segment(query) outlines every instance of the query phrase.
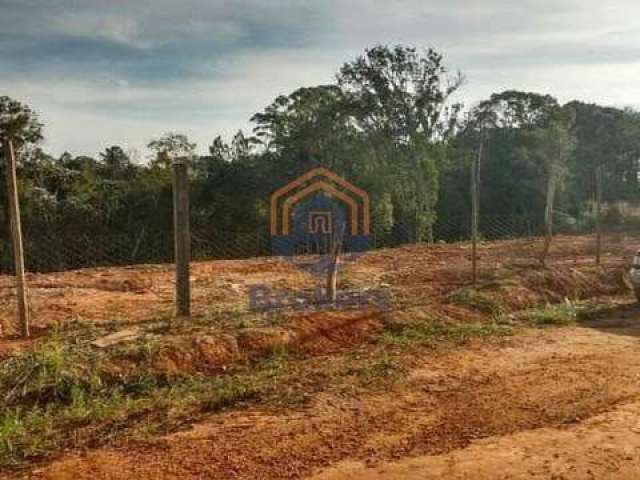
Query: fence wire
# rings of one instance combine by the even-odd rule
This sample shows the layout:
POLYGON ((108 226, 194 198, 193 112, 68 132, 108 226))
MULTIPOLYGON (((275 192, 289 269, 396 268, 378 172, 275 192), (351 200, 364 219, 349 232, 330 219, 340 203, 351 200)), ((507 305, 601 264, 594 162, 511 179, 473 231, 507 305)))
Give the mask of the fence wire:
MULTIPOLYGON (((132 219, 117 225, 98 219, 84 218, 75 211, 67 216, 64 211, 52 217, 38 210, 38 204, 32 204, 23 224, 26 268, 28 272, 54 272, 96 267, 148 264, 165 264, 173 262, 174 244, 171 218, 149 221, 135 217, 135 207, 131 207, 132 219)), ((273 252, 267 218, 238 222, 243 227, 236 230, 220 229, 213 218, 203 217, 197 212, 191 212, 191 247, 193 260, 237 259, 271 256, 273 252)), ((519 249, 509 249, 508 255, 524 261, 538 257, 542 249, 542 238, 545 232, 543 213, 516 215, 495 214, 484 210, 480 203, 477 240, 481 242, 504 240, 521 240, 519 249)), ((413 225, 398 222, 384 226, 373 224, 370 245, 372 249, 390 248, 415 243, 443 243, 468 242, 472 239, 470 207, 463 215, 439 213, 426 234, 416 237, 413 225)), ((634 205, 604 202, 599 219, 602 245, 634 242, 640 229, 640 212, 634 205)), ((594 203, 576 215, 555 210, 553 234, 558 235, 594 235, 597 229, 596 208, 594 203)), ((9 230, 5 224, 0 240, 0 273, 13 274, 13 265, 9 230)), ((580 255, 596 255, 596 240, 576 242, 580 255)), ((165 205, 163 212, 171 212, 167 205, 166 191, 163 198, 148 199, 152 205, 165 205)), ((100 211, 100 205, 91 205, 93 211, 100 211)))

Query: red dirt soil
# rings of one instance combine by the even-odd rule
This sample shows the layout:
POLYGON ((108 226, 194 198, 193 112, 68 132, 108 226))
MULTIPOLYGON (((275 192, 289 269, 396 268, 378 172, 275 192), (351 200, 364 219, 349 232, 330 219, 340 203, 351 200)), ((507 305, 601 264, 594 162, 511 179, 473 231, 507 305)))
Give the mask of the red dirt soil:
MULTIPOLYGON (((196 478, 229 479, 446 479, 551 478, 574 480, 587 478, 640 479, 640 311, 627 301, 612 309, 608 318, 587 325, 528 331, 518 336, 476 339, 466 347, 431 351, 406 351, 412 368, 407 377, 383 389, 350 386, 333 389, 330 381, 312 392, 302 407, 261 406, 212 415, 186 431, 165 435, 146 444, 63 453, 55 462, 37 467, 30 474, 33 478, 54 479, 196 478)), ((541 243, 524 240, 491 243, 480 246, 481 290, 513 310, 545 302, 621 293, 623 267, 628 264, 637 246, 621 236, 607 242, 602 267, 594 267, 592 237, 559 237, 554 242, 548 270, 541 269, 535 256, 541 243)), ((173 274, 170 266, 106 268, 30 276, 35 327, 42 332, 51 326, 78 323, 141 323, 166 318, 172 314, 173 274)), ((372 252, 347 268, 343 278, 357 287, 384 286, 394 293, 393 321, 400 322, 442 315, 457 321, 483 321, 484 313, 449 300, 450 293, 470 284, 470 246, 462 245, 418 245, 372 252)), ((198 262, 192 266, 195 316, 205 318, 213 311, 246 310, 248 287, 260 283, 292 291, 309 285, 310 279, 276 258, 239 261, 198 262)), ((341 366, 343 349, 368 352, 365 341, 381 320, 378 316, 320 315, 291 317, 283 327, 299 335, 297 346, 308 355, 299 367, 300 382, 325 369, 341 366)), ((0 280, 0 318, 10 326, 13 310, 12 279, 4 276, 0 280)), ((257 353, 260 349, 250 337, 243 348, 257 353)), ((0 344, 6 350, 21 344, 14 341, 0 344)))
MULTIPOLYGON (((34 331, 71 324, 75 322, 128 324, 169 318, 174 312, 174 274, 172 265, 140 265, 128 267, 106 267, 47 274, 28 274, 34 331)), ((470 244, 422 244, 371 252, 345 268, 350 280, 360 286, 388 285, 401 294, 416 294, 429 301, 439 301, 446 293, 470 284, 470 244)), ((286 262, 273 258, 196 262, 192 264, 192 300, 194 317, 203 316, 215 311, 247 308, 249 287, 253 285, 267 285, 275 289, 294 290, 312 285, 311 279, 286 262)), ((478 250, 481 282, 517 280, 523 273, 539 271, 538 255, 541 247, 541 240, 516 240, 481 244, 478 250)), ((575 237, 556 237, 548 263, 559 275, 553 276, 557 285, 549 284, 548 274, 542 271, 537 277, 540 284, 546 284, 547 293, 559 300, 574 293, 576 278, 569 279, 568 291, 562 286, 562 277, 580 275, 580 269, 593 267, 595 240, 589 236, 575 237)), ((621 267, 629 263, 637 245, 622 235, 608 238, 603 258, 603 271, 619 273, 621 267)), ((0 276, 0 324, 6 332, 12 332, 15 315, 15 293, 13 276, 0 276)), ((512 301, 514 307, 522 307, 536 300, 529 298, 531 285, 508 285, 505 299, 512 301)))
POLYGON ((33 473, 35 478, 52 479, 201 478, 224 479, 275 479, 310 478, 317 480, 373 479, 437 479, 556 478, 575 480, 587 478, 636 479, 640 468, 640 344, 640 311, 636 310, 601 328, 596 323, 585 329, 575 327, 532 332, 528 335, 474 343, 470 348, 421 356, 407 379, 387 391, 323 391, 316 394, 306 408, 289 410, 252 410, 215 415, 187 431, 160 438, 150 445, 120 449, 102 449, 84 454, 70 454, 33 473))

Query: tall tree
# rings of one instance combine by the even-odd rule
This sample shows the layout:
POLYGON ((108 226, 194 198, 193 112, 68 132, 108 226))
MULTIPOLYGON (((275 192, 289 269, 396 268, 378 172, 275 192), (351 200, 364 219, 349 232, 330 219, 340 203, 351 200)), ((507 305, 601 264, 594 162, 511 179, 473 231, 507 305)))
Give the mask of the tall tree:
POLYGON ((438 180, 438 165, 446 158, 446 142, 456 130, 461 104, 450 101, 452 96, 464 82, 461 74, 451 75, 444 65, 442 55, 431 49, 421 52, 414 48, 400 45, 393 47, 380 45, 366 50, 364 55, 344 65, 336 77, 346 99, 347 106, 358 128, 366 133, 369 144, 376 148, 385 159, 391 176, 387 176, 387 181, 391 182, 400 222, 410 226, 409 237, 416 242, 429 236, 435 217, 434 208, 437 200, 438 180))
POLYGON ((171 132, 169 132, 162 135, 160 138, 152 140, 147 146, 152 152, 151 162, 152 166, 156 166, 164 168, 169 168, 173 160, 177 158, 187 158, 192 161, 195 153, 196 144, 189 141, 187 135, 171 132))
POLYGON ((556 194, 568 172, 568 163, 575 147, 575 139, 569 130, 568 126, 557 121, 553 121, 544 128, 535 129, 532 133, 533 141, 533 155, 544 167, 544 174, 546 178, 544 223, 545 227, 545 239, 541 259, 543 266, 545 265, 553 237, 553 216, 556 194))
POLYGON ((39 120, 37 114, 28 106, 7 96, 0 96, 0 138, 11 138, 16 150, 26 145, 34 144, 42 140, 42 125, 39 120))

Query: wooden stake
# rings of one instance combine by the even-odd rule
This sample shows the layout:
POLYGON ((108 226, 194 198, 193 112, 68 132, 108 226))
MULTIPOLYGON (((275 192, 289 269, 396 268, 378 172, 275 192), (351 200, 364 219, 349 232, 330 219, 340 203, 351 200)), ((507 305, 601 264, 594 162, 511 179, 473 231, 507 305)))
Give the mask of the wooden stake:
POLYGON ((327 300, 333 303, 337 301, 337 282, 340 258, 345 227, 344 224, 337 230, 339 231, 334 233, 332 240, 329 268, 327 274, 327 300))
POLYGON ((173 192, 174 214, 174 239, 176 278, 176 312, 179 317, 188 318, 191 314, 190 289, 190 233, 189 208, 188 167, 186 161, 181 159, 173 162, 173 192))
POLYGON ((547 186, 544 221, 545 223, 545 236, 543 250, 541 257, 541 263, 543 267, 546 267, 546 262, 549 252, 553 236, 553 209, 558 177, 555 167, 552 166, 550 170, 547 186))
POLYGON ((602 166, 600 165, 595 169, 596 209, 596 264, 600 266, 601 260, 601 213, 602 191, 602 166))
POLYGON ((471 229, 472 251, 472 282, 474 286, 477 284, 477 242, 478 234, 479 212, 479 192, 480 170, 480 165, 483 148, 483 143, 481 140, 477 158, 472 161, 471 166, 471 229))
POLYGON ((8 205, 12 238, 12 243, 17 290, 18 320, 22 337, 27 338, 30 334, 30 314, 28 304, 28 294, 25 277, 25 269, 19 199, 18 194, 16 168, 16 163, 12 141, 8 138, 4 138, 3 142, 7 183, 8 205))

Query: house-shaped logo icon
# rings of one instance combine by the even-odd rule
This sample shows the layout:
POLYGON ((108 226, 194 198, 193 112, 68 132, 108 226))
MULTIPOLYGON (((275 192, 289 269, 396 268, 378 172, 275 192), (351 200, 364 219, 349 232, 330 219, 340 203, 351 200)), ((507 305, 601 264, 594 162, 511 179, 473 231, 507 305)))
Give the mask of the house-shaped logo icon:
POLYGON ((352 257, 368 249, 370 241, 370 205, 367 193, 334 173, 324 168, 315 168, 284 186, 273 193, 270 200, 270 223, 273 254, 287 257, 306 254, 328 254, 336 241, 340 242, 341 249, 352 257))

